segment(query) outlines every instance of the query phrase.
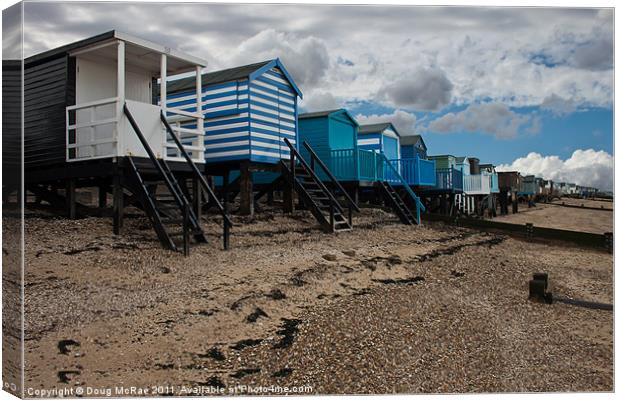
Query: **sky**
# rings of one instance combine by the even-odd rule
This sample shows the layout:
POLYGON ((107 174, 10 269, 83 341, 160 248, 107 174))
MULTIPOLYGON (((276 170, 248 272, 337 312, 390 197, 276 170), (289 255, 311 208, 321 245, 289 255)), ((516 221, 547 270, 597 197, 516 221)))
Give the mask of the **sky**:
POLYGON ((392 121, 402 135, 422 134, 431 154, 448 154, 478 157, 483 163, 493 163, 503 170, 513 169, 609 190, 613 183, 613 11, 608 9, 374 6, 196 4, 135 3, 24 3, 25 54, 30 55, 109 30, 115 29, 179 49, 207 60, 211 71, 279 57, 303 93, 302 112, 345 107, 361 122, 392 121))

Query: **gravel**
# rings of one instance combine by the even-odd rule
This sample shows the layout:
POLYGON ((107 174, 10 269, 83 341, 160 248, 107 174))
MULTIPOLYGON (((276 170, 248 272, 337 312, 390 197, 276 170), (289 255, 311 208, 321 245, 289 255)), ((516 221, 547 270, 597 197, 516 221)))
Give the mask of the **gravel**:
POLYGON ((436 224, 419 227, 400 225, 392 214, 364 208, 352 231, 331 236, 321 232, 307 212, 298 212, 291 218, 269 209, 253 219, 236 220, 230 252, 221 251, 221 228, 214 217, 205 224, 210 244, 193 247, 189 258, 161 249, 147 221, 138 214, 126 220, 123 236, 112 235, 110 219, 90 218, 74 221, 31 215, 27 218, 26 269, 26 387, 57 387, 59 372, 80 370, 79 378, 65 374, 69 385, 105 386, 188 385, 210 382, 221 388, 242 384, 312 386, 314 393, 380 393, 550 391, 612 391, 612 312, 558 304, 546 305, 528 302, 527 281, 533 272, 548 271, 554 292, 576 299, 613 303, 612 256, 596 250, 528 243, 496 235, 436 224), (62 339, 80 342, 79 352, 59 353, 58 344, 62 339))

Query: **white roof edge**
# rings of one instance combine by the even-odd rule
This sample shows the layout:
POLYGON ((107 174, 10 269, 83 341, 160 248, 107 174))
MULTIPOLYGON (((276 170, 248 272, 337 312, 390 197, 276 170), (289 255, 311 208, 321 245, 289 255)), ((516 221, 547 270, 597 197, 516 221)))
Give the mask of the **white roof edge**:
POLYGON ((206 67, 208 63, 206 60, 183 52, 176 49, 165 46, 118 31, 114 31, 115 38, 161 53, 178 59, 184 61, 198 65, 202 67, 206 67))

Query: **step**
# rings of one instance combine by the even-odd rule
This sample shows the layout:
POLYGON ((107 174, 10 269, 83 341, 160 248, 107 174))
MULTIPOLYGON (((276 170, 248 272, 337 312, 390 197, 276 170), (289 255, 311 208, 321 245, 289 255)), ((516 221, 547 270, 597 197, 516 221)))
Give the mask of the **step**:
POLYGON ((143 180, 143 184, 146 186, 155 185, 164 185, 165 183, 165 181, 163 180, 143 180))

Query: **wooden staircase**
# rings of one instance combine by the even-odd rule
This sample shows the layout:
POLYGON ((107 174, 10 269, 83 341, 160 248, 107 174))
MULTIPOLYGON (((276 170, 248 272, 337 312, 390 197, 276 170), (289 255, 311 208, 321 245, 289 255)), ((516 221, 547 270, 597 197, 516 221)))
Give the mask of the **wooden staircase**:
MULTIPOLYGON (((133 157, 127 157, 129 165, 125 167, 129 172, 123 176, 123 185, 135 194, 149 218, 160 241, 167 248, 174 251, 183 250, 184 255, 189 255, 190 236, 197 243, 206 243, 207 239, 200 225, 200 221, 193 210, 191 198, 187 187, 182 186, 164 159, 157 159, 131 113, 125 104, 123 111, 141 143, 148 154, 148 159, 140 158, 140 163, 133 157)), ((189 167, 190 173, 194 179, 211 199, 215 199, 215 204, 223 215, 224 239, 224 248, 229 249, 229 234, 232 224, 223 206, 216 198, 211 188, 207 183, 205 178, 196 166, 179 139, 173 131, 162 112, 159 117, 168 134, 173 140, 179 149, 189 167)))
POLYGON ((382 193, 386 203, 394 212, 398 216, 402 223, 409 225, 417 224, 416 218, 409 207, 405 203, 402 198, 390 183, 386 181, 378 181, 377 185, 382 193))
POLYGON ((333 176, 325 165, 307 143, 303 143, 310 152, 311 164, 309 165, 288 139, 284 139, 291 152, 290 162, 281 161, 281 166, 285 180, 299 196, 305 206, 315 217, 326 232, 337 232, 352 230, 352 214, 353 210, 359 211, 359 208, 333 176), (348 216, 345 216, 345 210, 336 198, 334 193, 322 181, 314 171, 317 164, 336 187, 344 196, 348 204, 348 216))
POLYGON ((167 249, 189 253, 190 235, 198 243, 205 243, 207 240, 191 207, 190 202, 182 191, 176 179, 163 160, 156 160, 164 172, 160 174, 160 169, 156 166, 138 167, 132 157, 128 157, 129 169, 128 180, 126 184, 139 199, 143 209, 149 217, 160 241, 167 249))

